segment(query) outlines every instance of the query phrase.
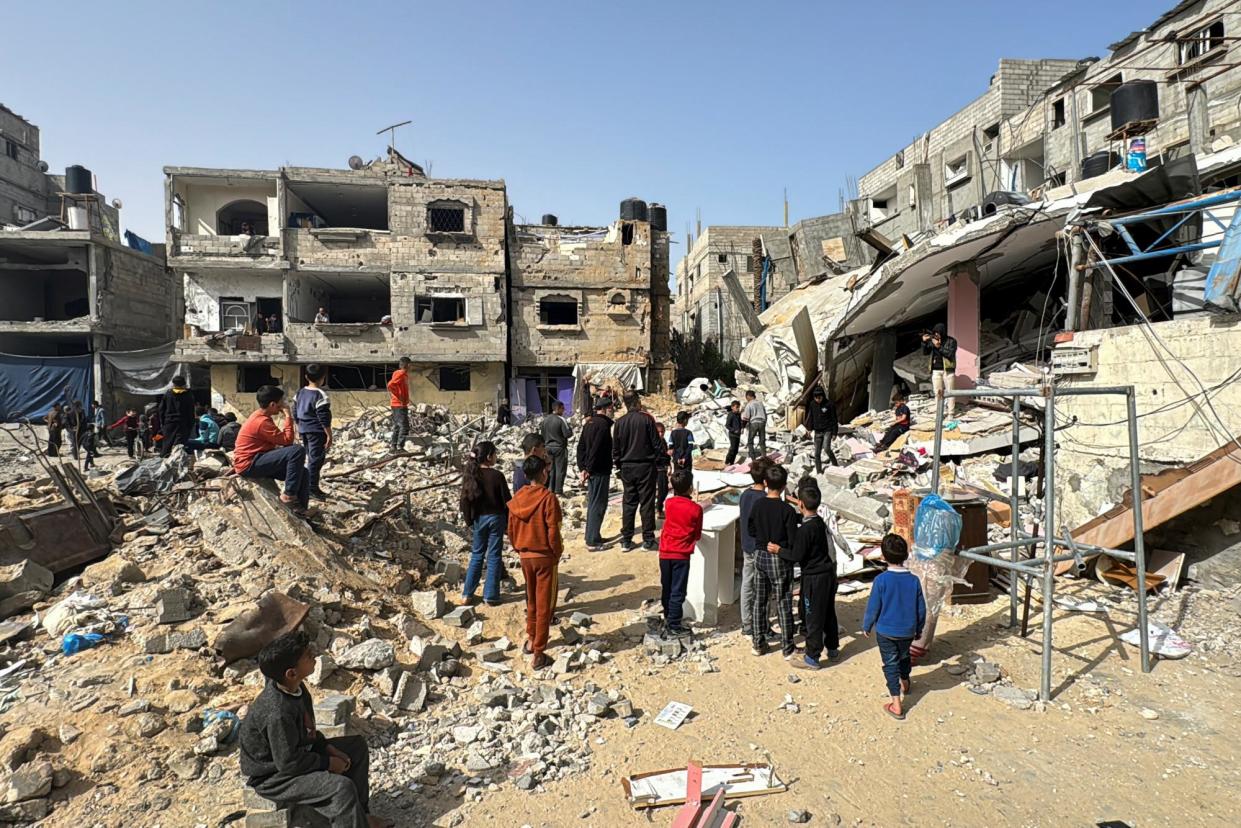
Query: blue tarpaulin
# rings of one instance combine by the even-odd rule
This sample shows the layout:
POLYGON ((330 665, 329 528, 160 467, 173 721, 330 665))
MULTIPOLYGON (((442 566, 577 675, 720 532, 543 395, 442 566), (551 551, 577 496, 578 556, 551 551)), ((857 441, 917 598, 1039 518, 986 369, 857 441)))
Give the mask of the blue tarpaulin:
POLYGON ((40 420, 46 416, 53 403, 80 400, 87 406, 92 399, 92 359, 90 355, 63 357, 24 356, 0 353, 0 422, 18 422, 26 420, 40 420))

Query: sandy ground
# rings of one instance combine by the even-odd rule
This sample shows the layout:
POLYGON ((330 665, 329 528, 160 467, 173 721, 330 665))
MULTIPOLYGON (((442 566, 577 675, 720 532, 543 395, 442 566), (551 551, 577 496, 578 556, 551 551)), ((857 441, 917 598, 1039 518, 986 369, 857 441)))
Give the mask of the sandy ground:
MULTIPOLYGON (((867 593, 841 598, 838 611, 845 633, 840 661, 820 673, 793 670, 776 654, 754 658, 739 633, 737 608, 729 607, 719 628, 705 633, 720 672, 703 674, 695 661, 657 667, 620 632, 644 598, 658 598, 658 571, 655 553, 586 552, 573 541, 560 578, 575 591, 565 611, 587 611, 614 642, 615 660, 573 678, 622 689, 646 716, 633 730, 612 719, 599 732, 591 772, 532 794, 507 787, 434 819, 436 825, 470 825, 595 826, 602 828, 671 824, 675 808, 636 813, 626 804, 620 780, 628 774, 683 765, 692 758, 707 762, 772 760, 791 789, 785 793, 737 801, 735 807, 748 825, 785 824, 789 809, 807 809, 816 825, 1092 825, 1105 820, 1125 820, 1135 825, 1235 825, 1241 810, 1237 706, 1241 685, 1236 664, 1210 667, 1197 658, 1158 662, 1150 675, 1141 674, 1136 651, 1115 638, 1134 622, 1128 613, 1113 611, 1109 620, 1057 615, 1052 704, 1043 712, 1017 710, 994 698, 975 695, 944 668, 960 654, 977 653, 999 664, 1018 687, 1038 687, 1041 647, 1035 639, 1021 639, 1007 629, 1008 599, 953 609, 942 618, 932 661, 915 668, 907 720, 893 721, 880 708, 886 696, 875 646, 857 633, 867 593), (695 715, 674 733, 651 722, 669 699, 693 704, 695 715), (787 692, 801 707, 799 714, 780 709, 787 692), (1142 716, 1143 709, 1159 713, 1154 721, 1142 716)), ((523 605, 515 603, 488 611, 517 640, 522 633, 523 605)), ((1073 582, 1065 591, 1098 592, 1099 586, 1073 582)), ((1031 623, 1042 623, 1036 607, 1031 623)))

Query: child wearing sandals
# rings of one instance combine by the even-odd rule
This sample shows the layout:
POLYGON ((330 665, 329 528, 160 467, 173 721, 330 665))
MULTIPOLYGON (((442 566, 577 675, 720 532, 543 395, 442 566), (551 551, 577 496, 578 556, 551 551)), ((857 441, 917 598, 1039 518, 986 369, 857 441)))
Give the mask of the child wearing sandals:
POLYGON ((883 709, 892 717, 902 721, 905 717, 901 704, 902 694, 908 694, 911 668, 910 645, 919 636, 926 621, 926 605, 918 578, 902 566, 908 557, 908 546, 903 537, 889 533, 883 538, 881 550, 888 569, 875 578, 862 623, 863 634, 869 638, 871 630, 875 631, 890 699, 883 709))

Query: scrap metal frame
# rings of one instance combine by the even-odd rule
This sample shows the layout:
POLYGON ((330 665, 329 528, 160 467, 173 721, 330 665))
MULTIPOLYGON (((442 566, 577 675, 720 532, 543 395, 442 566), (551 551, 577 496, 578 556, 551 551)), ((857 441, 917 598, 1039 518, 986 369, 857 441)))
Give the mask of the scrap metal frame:
POLYGON ((983 563, 1010 571, 1010 626, 1015 626, 1018 606, 1017 576, 1042 577, 1043 629, 1040 700, 1050 701, 1054 586, 1057 563, 1073 560, 1082 566, 1082 552, 1101 554, 1134 564, 1137 570, 1138 616, 1141 667, 1144 674, 1151 671, 1149 643, 1146 565, 1143 532, 1142 498, 1135 390, 1133 386, 1057 388, 1049 381, 1037 388, 1001 389, 997 388, 946 390, 937 396, 931 491, 938 495, 940 490, 940 463, 947 398, 1012 398, 1012 453, 1013 473, 1010 477, 1010 540, 954 551, 958 557, 983 563), (1059 537, 1055 530, 1056 483, 1055 478, 1055 419, 1057 398, 1067 396, 1123 395, 1126 399, 1134 531, 1134 551, 1105 548, 1074 541, 1064 526, 1059 537), (1029 535, 1022 529, 1019 511, 1016 464, 1020 449, 1020 410, 1021 398, 1040 397, 1044 404, 1044 516, 1041 535, 1029 535), (1031 558, 1019 559, 1018 550, 1024 547, 1031 549, 1031 558), (1067 548, 1069 553, 1056 555, 1057 546, 1067 548), (1009 551, 1008 559, 992 556, 1003 551, 1009 551), (1034 553, 1039 545, 1043 548, 1040 556, 1034 553))
POLYGON ((1106 259, 1107 264, 1114 265, 1221 247, 1222 238, 1183 244, 1174 244, 1169 247, 1158 247, 1196 215, 1216 225, 1221 233, 1226 232, 1231 218, 1223 219, 1215 214, 1211 208, 1233 204, 1241 199, 1241 188, 1235 188, 1218 193, 1196 197, 1132 215, 1102 218, 1086 217, 1084 223, 1110 225, 1119 235, 1129 249, 1129 255, 1106 259), (1128 225, 1140 224, 1156 219, 1169 219, 1179 215, 1179 219, 1156 239, 1143 247, 1135 241, 1128 229, 1128 225))

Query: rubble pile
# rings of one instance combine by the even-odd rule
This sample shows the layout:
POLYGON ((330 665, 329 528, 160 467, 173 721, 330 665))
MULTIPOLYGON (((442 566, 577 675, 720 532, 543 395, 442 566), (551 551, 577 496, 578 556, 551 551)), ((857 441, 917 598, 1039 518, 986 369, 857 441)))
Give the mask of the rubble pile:
MULTIPOLYGON (((332 496, 307 524, 281 505, 275 483, 232 477, 224 454, 208 451, 192 465, 178 452, 167 461, 151 460, 152 479, 170 475, 169 486, 153 485, 122 495, 110 471, 91 480, 117 510, 112 554, 55 584, 54 573, 32 562, 0 567, 0 812, 0 823, 29 824, 47 816, 107 825, 208 823, 220 815, 177 810, 201 807, 202 798, 178 795, 183 786, 222 785, 220 799, 240 799, 242 784, 236 769, 236 729, 264 681, 252 657, 266 640, 299 623, 311 634, 318 652, 312 683, 319 727, 328 736, 358 731, 380 746, 375 767, 415 786, 382 786, 410 804, 432 783, 481 791, 507 781, 528 789, 587 767, 591 724, 608 715, 634 719, 632 707, 619 692, 572 681, 574 671, 608 660, 607 642, 589 639, 589 619, 571 618, 553 666, 532 679, 513 670, 524 663, 519 647, 506 639, 490 640, 471 607, 451 608, 469 552, 469 532, 457 515, 458 482, 464 455, 478 439, 494 440, 507 467, 521 460, 521 438, 539 422, 509 428, 423 404, 412 409, 409 451, 389 453, 387 417, 372 413, 339 428, 323 479, 332 496)), ((25 511, 56 500, 56 488, 25 461, 18 470, 6 464, 3 510, 25 511)), ((569 525, 582 522, 582 506, 569 495, 565 510, 569 525)), ((20 450, 4 457, 21 463, 20 450)))

